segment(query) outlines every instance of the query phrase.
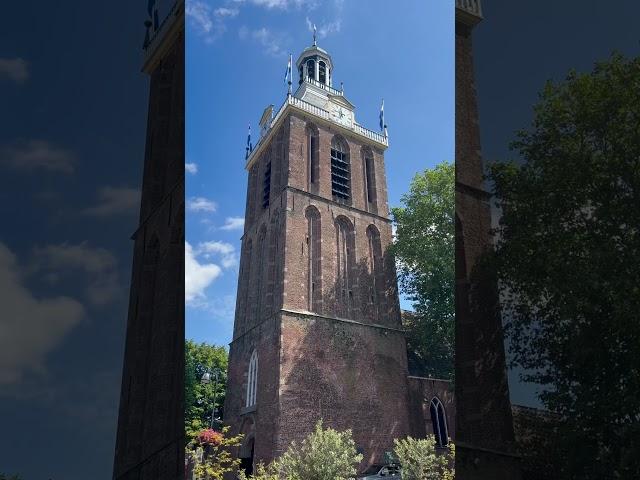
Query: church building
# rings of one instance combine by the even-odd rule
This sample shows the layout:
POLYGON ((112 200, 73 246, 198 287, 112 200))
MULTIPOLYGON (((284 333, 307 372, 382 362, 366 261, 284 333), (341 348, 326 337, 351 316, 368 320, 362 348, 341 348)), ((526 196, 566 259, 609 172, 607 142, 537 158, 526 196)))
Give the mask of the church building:
POLYGON ((303 50, 293 68, 300 75, 295 92, 291 88, 281 107, 267 106, 260 120, 260 139, 247 152, 248 183, 233 338, 230 344, 227 392, 224 409, 224 422, 244 437, 239 453, 248 472, 257 461, 268 462, 282 454, 294 440, 299 442, 313 430, 317 420, 339 430, 352 429, 354 440, 364 457, 362 467, 384 460, 384 453, 393 450, 393 438, 434 434, 442 445, 453 435, 454 407, 448 381, 408 376, 406 343, 401 321, 395 263, 387 251, 393 237, 388 205, 384 154, 390 143, 384 127, 380 133, 368 129, 356 122, 354 105, 348 100, 343 88, 334 88, 334 65, 331 55, 313 41, 313 45, 303 50))

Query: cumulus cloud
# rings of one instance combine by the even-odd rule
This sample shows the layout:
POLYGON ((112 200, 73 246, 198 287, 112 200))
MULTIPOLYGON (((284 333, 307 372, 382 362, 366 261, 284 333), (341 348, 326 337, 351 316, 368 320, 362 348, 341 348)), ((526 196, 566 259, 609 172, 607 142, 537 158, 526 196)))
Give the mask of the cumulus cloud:
POLYGON ((198 167, 196 163, 185 163, 185 171, 192 174, 196 174, 198 171, 198 167))
POLYGON ((243 217, 226 217, 224 225, 219 229, 224 230, 242 230, 244 227, 244 223, 245 221, 243 217))
POLYGON ((213 42, 225 32, 227 28, 225 23, 226 19, 236 17, 239 13, 238 8, 221 7, 213 10, 210 5, 200 0, 190 0, 186 5, 186 14, 189 21, 197 33, 208 43, 213 42))
POLYGON ((84 275, 78 281, 85 285, 86 297, 91 304, 98 305, 106 305, 124 292, 124 287, 120 285, 116 256, 104 248, 90 246, 85 242, 75 245, 66 243, 35 248, 30 269, 32 274, 36 273, 52 283, 59 283, 70 278, 75 272, 84 275))
POLYGON ((192 246, 187 242, 185 242, 185 299, 187 304, 192 304, 206 297, 204 291, 222 272, 221 268, 217 265, 212 263, 201 263, 197 258, 192 246))
POLYGON ((29 371, 43 371, 46 356, 58 346, 72 329, 80 323, 85 313, 84 307, 77 300, 64 296, 49 298, 37 297, 23 285, 23 274, 14 255, 5 244, 0 243, 0 300, 3 310, 3 319, 0 323, 0 385, 12 384, 20 380, 29 371))
POLYGON ((8 145, 0 147, 0 163, 15 170, 32 171, 37 169, 69 174, 74 172, 75 155, 70 151, 53 145, 47 141, 32 139, 18 142, 13 145, 8 145))
POLYGON ((215 255, 219 255, 221 258, 221 263, 224 268, 230 268, 238 264, 239 260, 234 246, 228 243, 219 241, 200 242, 197 248, 197 253, 202 254, 204 258, 208 259, 215 255))
POLYGON ((23 58, 15 58, 11 59, 7 58, 0 58, 0 76, 4 76, 19 84, 24 83, 29 77, 28 64, 23 58))
MULTIPOLYGON (((317 33, 317 38, 320 39, 326 38, 328 36, 335 33, 339 33, 341 29, 341 20, 342 19, 338 18, 333 21, 316 25, 317 33)), ((310 32, 313 32, 313 24, 307 16, 306 20, 307 26, 310 32)))
POLYGON ((241 26, 238 32, 241 39, 245 39, 250 38, 259 43, 265 53, 272 56, 277 57, 285 56, 286 52, 283 46, 287 41, 286 34, 275 32, 265 27, 251 31, 245 26, 241 26))
POLYGON ((217 204, 210 200, 203 197, 191 197, 187 202, 187 210, 195 212, 215 212, 217 209, 217 204))
POLYGON ((121 214, 130 214, 139 212, 140 198, 140 190, 135 188, 125 187, 116 187, 106 186, 99 189, 98 194, 98 200, 96 204, 83 210, 84 214, 92 216, 107 216, 121 214))

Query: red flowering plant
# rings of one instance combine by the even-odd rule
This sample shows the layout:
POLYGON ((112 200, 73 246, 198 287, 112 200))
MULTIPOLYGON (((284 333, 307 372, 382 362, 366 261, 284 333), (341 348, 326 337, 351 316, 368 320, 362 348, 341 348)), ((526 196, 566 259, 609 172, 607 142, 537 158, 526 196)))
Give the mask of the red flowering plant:
POLYGON ((240 459, 233 458, 229 450, 234 447, 240 446, 243 435, 231 436, 227 436, 230 427, 223 427, 222 431, 217 431, 209 428, 194 432, 191 440, 187 445, 185 453, 189 462, 193 467, 193 473, 198 477, 214 480, 223 480, 225 473, 237 471, 240 464, 240 459))

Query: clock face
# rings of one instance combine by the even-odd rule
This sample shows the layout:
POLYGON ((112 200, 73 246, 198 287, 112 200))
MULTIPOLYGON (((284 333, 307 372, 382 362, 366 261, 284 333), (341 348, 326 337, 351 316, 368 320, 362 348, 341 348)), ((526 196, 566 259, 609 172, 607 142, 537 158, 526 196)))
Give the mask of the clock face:
POLYGON ((333 105, 331 110, 331 114, 334 120, 339 123, 346 126, 351 125, 352 120, 351 117, 351 112, 343 107, 338 105, 333 105))

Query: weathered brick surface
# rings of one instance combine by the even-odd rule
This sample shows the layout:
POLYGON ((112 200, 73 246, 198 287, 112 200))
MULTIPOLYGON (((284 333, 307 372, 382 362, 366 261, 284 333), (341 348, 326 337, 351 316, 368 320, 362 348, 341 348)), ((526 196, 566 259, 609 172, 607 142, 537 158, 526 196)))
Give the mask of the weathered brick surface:
POLYGON ((483 164, 481 155, 472 48, 472 28, 456 15, 456 270, 456 437, 457 441, 456 476, 462 479, 490 478, 495 479, 519 479, 520 475, 515 446, 505 362, 502 326, 498 303, 496 279, 480 266, 480 258, 491 246, 489 196, 483 189, 483 164))
POLYGON ((113 477, 119 480, 174 479, 183 477, 184 457, 184 206, 184 32, 182 29, 151 74, 147 136, 139 227, 134 236, 134 251, 122 381, 113 477))

